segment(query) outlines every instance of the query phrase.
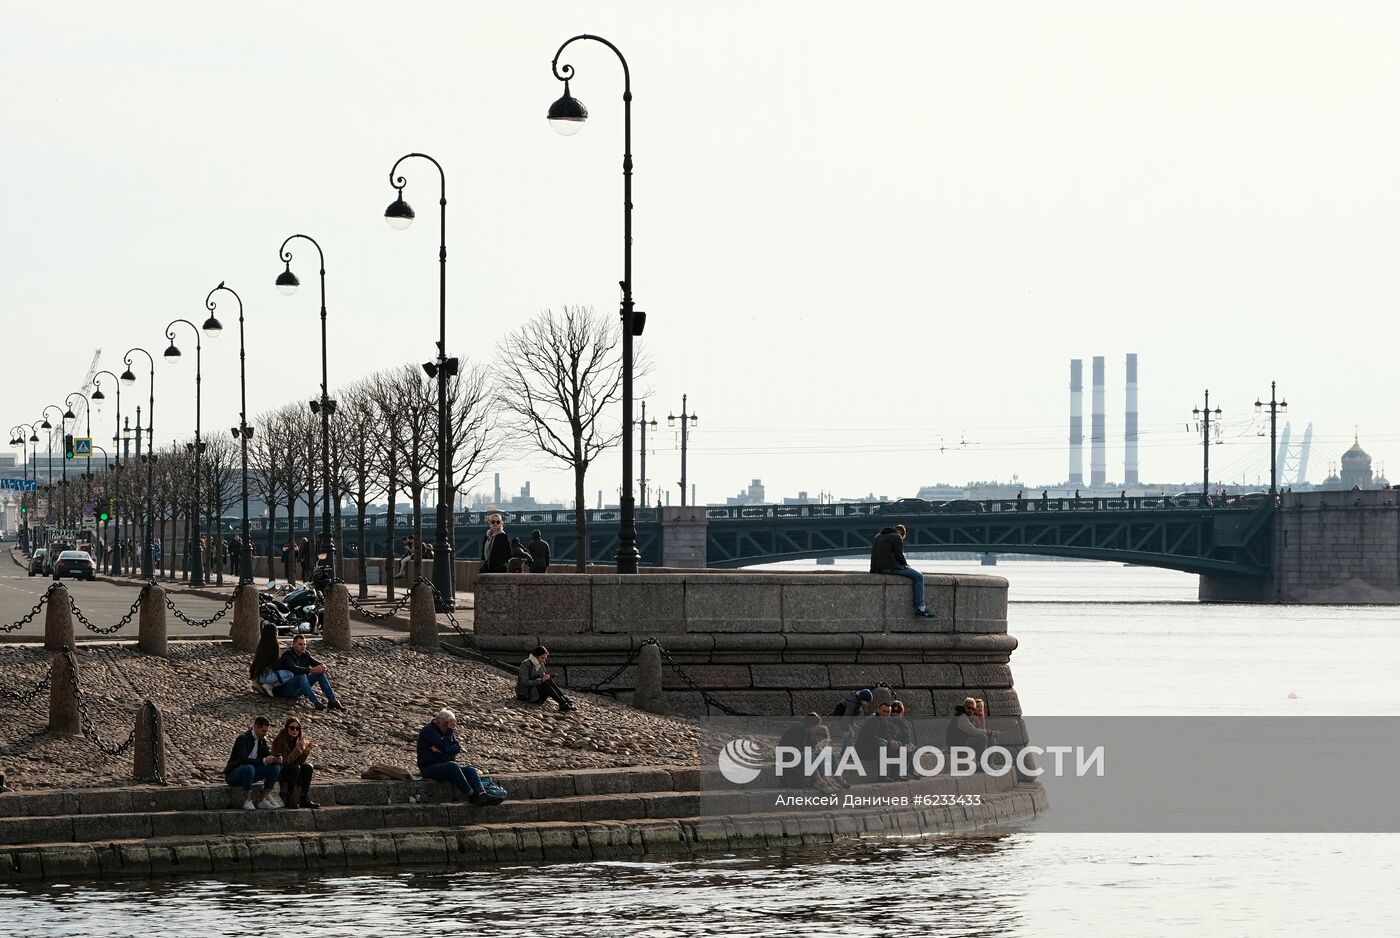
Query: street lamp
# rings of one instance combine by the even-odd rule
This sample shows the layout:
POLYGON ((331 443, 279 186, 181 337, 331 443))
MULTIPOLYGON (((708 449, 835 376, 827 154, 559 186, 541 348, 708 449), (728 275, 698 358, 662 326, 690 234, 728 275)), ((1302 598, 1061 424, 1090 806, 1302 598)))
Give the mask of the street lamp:
POLYGON ((216 322, 213 315, 217 307, 214 294, 222 290, 231 294, 238 303, 240 377, 240 417, 239 426, 231 428, 232 435, 240 442, 241 458, 241 472, 242 520, 241 529, 242 547, 239 559, 240 585, 252 582, 252 562, 249 511, 248 443, 253 435, 253 428, 247 422, 246 383, 246 351, 244 329, 244 313, 241 297, 222 281, 207 295, 205 304, 210 313, 210 322, 216 322))
POLYGON ((285 239, 279 251, 279 257, 287 267, 276 278, 276 286, 285 296, 294 293, 300 282, 289 266, 293 256, 287 249, 287 244, 300 237, 315 246, 320 262, 319 274, 320 278, 321 364, 322 376, 320 400, 311 402, 311 412, 319 414, 321 419, 323 500, 321 545, 326 560, 320 566, 326 569, 328 583, 337 580, 336 561, 336 549, 331 534, 330 502, 332 489, 330 475, 330 436, 329 419, 336 402, 329 397, 327 370, 327 322, 324 254, 318 242, 306 234, 294 234, 285 239))
MULTIPOLYGON (((125 352, 124 359, 127 369, 120 377, 121 382, 131 387, 137 380, 132 368, 132 352, 140 352, 146 356, 150 364, 150 381, 146 432, 149 453, 139 458, 146 464, 146 514, 144 534, 145 545, 142 554, 142 577, 147 580, 154 579, 153 549, 154 545, 154 506, 152 498, 153 488, 153 472, 156 455, 154 451, 153 422, 155 361, 150 352, 140 347, 135 347, 125 352)), ((137 442, 140 449, 140 423, 138 410, 137 442)))
MULTIPOLYGON (((115 456, 111 468, 111 485, 114 490, 119 486, 120 480, 122 451, 118 444, 121 432, 121 382, 117 375, 105 369, 96 373, 93 378, 95 388, 91 396, 91 405, 100 412, 106 397, 102 390, 100 378, 105 375, 111 377, 114 383, 116 392, 116 410, 115 419, 117 432, 113 437, 115 456)), ((120 571, 120 546, 121 522, 114 517, 117 536, 111 552, 110 575, 117 576, 120 571)), ((109 505, 116 506, 117 497, 109 497, 109 505)), ((115 507, 111 511, 115 516, 115 507)))
MULTIPOLYGON (((174 324, 185 324, 194 332, 196 340, 196 414, 195 441, 193 449, 194 469, 192 543, 189 547, 191 566, 189 583, 193 587, 201 587, 205 584, 203 550, 200 517, 202 507, 200 486, 201 476, 201 454, 204 448, 201 433, 202 355, 201 329, 187 319, 177 318, 167 325, 165 335, 170 344, 163 354, 167 363, 178 365, 183 355, 174 342, 174 324)), ((211 314, 202 327, 203 333, 214 339, 221 333, 222 327, 218 320, 211 314)))
POLYGON ((1255 403, 1255 414, 1262 414, 1267 407, 1270 417, 1270 463, 1271 475, 1270 494, 1277 496, 1277 460, 1278 456, 1277 439, 1277 414, 1287 412, 1287 401, 1277 401, 1276 381, 1271 381, 1271 398, 1267 403, 1257 399, 1255 403))
POLYGON ((439 336, 436 361, 424 363, 422 367, 430 379, 436 378, 438 389, 438 497, 432 570, 432 580, 442 606, 449 609, 455 606, 453 566, 452 520, 453 494, 448 395, 448 378, 458 373, 459 359, 446 357, 446 214, 445 171, 437 160, 424 153, 413 152, 400 157, 393 165, 389 174, 391 185, 397 190, 395 199, 384 212, 386 221, 394 230, 404 230, 410 226, 415 217, 414 209, 402 198, 407 179, 397 174, 401 163, 415 157, 427 160, 437 168, 440 176, 439 317, 439 336))
POLYGON ((622 327, 623 409, 621 425, 628 430, 622 438, 622 484, 620 494, 620 515, 619 540, 616 563, 618 573, 629 574, 638 572, 640 556, 637 546, 633 489, 633 448, 630 428, 633 423, 633 337, 642 335, 647 314, 635 310, 632 293, 632 182, 630 69, 620 50, 607 40, 595 35, 582 34, 566 40, 559 48, 552 62, 553 75, 565 84, 563 95, 550 106, 547 117, 551 126, 560 134, 570 136, 580 131, 588 115, 587 108, 570 94, 570 80, 575 73, 572 64, 559 65, 559 60, 566 48, 575 41, 590 40, 603 44, 615 53, 622 67, 624 82, 624 143, 623 166, 624 196, 624 273, 620 314, 622 327))
POLYGON ((646 448, 646 435, 649 428, 654 430, 658 426, 658 422, 654 419, 648 422, 646 414, 646 401, 642 400, 641 405, 642 416, 640 420, 636 422, 640 429, 639 468, 639 489, 640 503, 645 510, 647 504, 646 448))
POLYGON ((680 420, 681 436, 681 475, 680 484, 681 494, 680 503, 683 508, 687 503, 687 464, 688 430, 698 424, 698 415, 686 412, 687 400, 688 396, 683 394, 682 414, 678 418, 673 414, 668 414, 668 427, 674 427, 676 419, 680 420))
POLYGON ((1205 393, 1204 404, 1202 408, 1193 408, 1192 415, 1199 421, 1203 442, 1203 494, 1209 499, 1209 459, 1211 439, 1210 433, 1212 416, 1217 420, 1217 437, 1218 435, 1218 423, 1222 413, 1219 406, 1212 412, 1209 406, 1209 389, 1205 393))

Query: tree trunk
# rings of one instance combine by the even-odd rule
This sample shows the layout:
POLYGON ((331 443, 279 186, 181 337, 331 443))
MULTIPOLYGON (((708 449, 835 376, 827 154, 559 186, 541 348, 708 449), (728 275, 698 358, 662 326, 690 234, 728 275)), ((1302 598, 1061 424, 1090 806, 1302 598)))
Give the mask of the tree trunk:
POLYGON ((576 515, 576 535, 577 541, 575 566, 578 573, 584 573, 589 560, 589 546, 587 534, 586 506, 584 490, 586 468, 577 462, 574 464, 576 515))
POLYGON ((361 488, 357 494, 358 546, 357 578, 358 588, 358 597, 362 602, 368 598, 366 519, 367 509, 367 502, 365 490, 361 488))
POLYGON ((268 580, 275 580, 277 575, 276 566, 275 524, 277 504, 269 499, 268 504, 267 556, 268 560, 268 580))
POLYGON ((388 600, 393 602, 395 594, 395 585, 394 576, 395 572, 394 555, 396 520, 396 492, 397 486, 396 465, 391 463, 387 470, 387 481, 388 485, 387 498, 385 554, 386 564, 386 595, 388 600))
POLYGON ((422 485, 411 489, 411 500, 413 507, 413 521, 414 551, 412 580, 416 581, 422 574, 423 541, 422 536, 422 485))

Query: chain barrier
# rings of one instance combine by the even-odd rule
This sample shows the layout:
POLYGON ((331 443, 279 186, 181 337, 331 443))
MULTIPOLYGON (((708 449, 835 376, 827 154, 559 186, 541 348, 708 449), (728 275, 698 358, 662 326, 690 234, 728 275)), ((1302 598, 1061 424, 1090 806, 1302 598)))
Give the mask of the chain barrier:
POLYGON ((0 626, 0 633, 6 633, 16 631, 31 622, 44 607, 59 584, 56 582, 51 584, 36 604, 25 616, 13 623, 0 626))
POLYGON ((216 623, 227 614, 234 605, 235 597, 230 597, 219 611, 206 619, 198 620, 193 619, 176 607, 167 592, 165 596, 165 605, 179 620, 187 625, 198 628, 206 628, 216 623))
POLYGON ((0 697, 16 701, 26 705, 30 704, 50 687, 51 679, 51 673, 47 670, 44 675, 32 689, 22 692, 0 686, 0 697))
MULTIPOLYGON (((350 605, 363 615, 373 620, 381 620, 391 618, 408 606, 411 601, 411 590, 420 582, 431 582, 424 578, 420 578, 406 588, 405 594, 402 599, 398 600, 385 612, 373 612, 365 605, 361 603, 353 596, 348 597, 350 605)), ((334 579, 331 584, 341 584, 347 586, 347 594, 349 584, 340 579, 334 579)))
MULTIPOLYGON (((156 711, 153 706, 148 713, 148 719, 153 751, 153 763, 151 777, 157 784, 164 785, 169 784, 165 775, 159 768, 165 761, 165 741, 156 720, 156 711)), ((141 710, 146 711, 144 704, 141 710)))
POLYGON ((134 727, 124 742, 114 746, 108 745, 96 731, 93 721, 89 713, 79 684, 76 658, 71 648, 65 647, 62 652, 69 662, 73 691, 84 736, 106 754, 113 757, 123 755, 132 745, 135 738, 135 731, 134 727))
POLYGON ((144 585, 128 611, 120 620, 110 627, 103 627, 97 626, 90 622, 80 610, 71 594, 68 596, 70 608, 74 616, 84 627, 95 633, 105 635, 113 634, 130 623, 132 619, 137 613, 149 587, 144 585))

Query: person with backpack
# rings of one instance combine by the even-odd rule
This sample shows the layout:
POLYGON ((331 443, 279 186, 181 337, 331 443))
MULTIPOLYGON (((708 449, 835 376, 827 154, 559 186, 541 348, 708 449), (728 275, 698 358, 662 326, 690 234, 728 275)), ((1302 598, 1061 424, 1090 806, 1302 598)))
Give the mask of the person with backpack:
POLYGON ((858 717, 867 712, 874 696, 870 689, 864 688, 847 693, 833 710, 831 716, 835 718, 833 725, 841 730, 840 746, 844 747, 853 742, 855 722, 858 717))

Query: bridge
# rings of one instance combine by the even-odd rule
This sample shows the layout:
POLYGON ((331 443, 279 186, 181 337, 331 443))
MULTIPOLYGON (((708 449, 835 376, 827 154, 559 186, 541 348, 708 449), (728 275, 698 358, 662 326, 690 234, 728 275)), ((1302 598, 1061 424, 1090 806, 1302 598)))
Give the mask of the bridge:
MULTIPOLYGON (((1112 561, 1168 568, 1198 574, 1267 577, 1272 568, 1272 504, 1242 499, 1221 503, 1198 496, 1185 499, 1160 497, 962 500, 940 505, 909 501, 685 508, 694 528, 703 524, 706 567, 735 568, 773 562, 868 554, 871 539, 881 528, 901 522, 908 528, 907 552, 1017 553, 1112 561)), ((540 529, 558 562, 572 562, 577 552, 574 511, 503 511, 508 533, 528 542, 531 530, 540 529)), ((609 563, 616 554, 618 510, 587 510, 590 562, 609 563)), ((638 543, 644 565, 662 566, 670 520, 663 522, 656 508, 637 510, 638 543)), ((458 559, 475 558, 488 511, 458 514, 455 533, 458 559)), ((382 516, 370 519, 366 529, 368 552, 383 556, 385 534, 382 516)), ((353 557, 358 539, 352 517, 346 516, 345 553, 353 557)), ((432 513, 424 519, 424 535, 431 540, 432 513)), ((410 532, 400 519, 394 538, 410 532)))

